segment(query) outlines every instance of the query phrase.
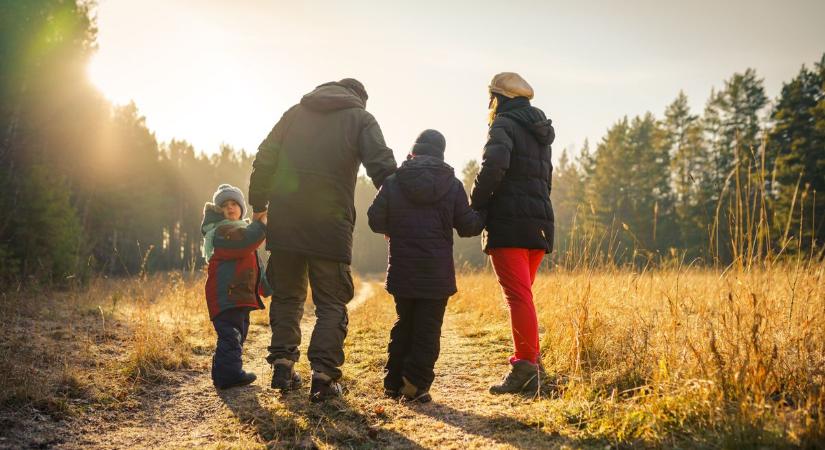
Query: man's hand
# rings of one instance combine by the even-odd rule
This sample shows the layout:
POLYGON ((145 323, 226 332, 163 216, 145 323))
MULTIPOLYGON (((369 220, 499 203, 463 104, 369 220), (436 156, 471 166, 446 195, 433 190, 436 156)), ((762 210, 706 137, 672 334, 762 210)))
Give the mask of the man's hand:
POLYGON ((267 210, 263 210, 265 211, 257 212, 253 212, 253 213, 252 217, 253 221, 259 221, 264 224, 268 223, 267 222, 267 210))

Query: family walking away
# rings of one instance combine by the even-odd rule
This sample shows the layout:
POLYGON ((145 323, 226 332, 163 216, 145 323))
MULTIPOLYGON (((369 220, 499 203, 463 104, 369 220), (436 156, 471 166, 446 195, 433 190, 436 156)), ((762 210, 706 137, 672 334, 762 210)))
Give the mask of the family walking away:
POLYGON ((303 380, 294 367, 300 356, 301 322, 309 286, 316 315, 307 353, 311 369, 310 401, 318 402, 342 396, 343 345, 348 331, 347 303, 355 296, 350 264, 355 217, 354 192, 360 164, 379 191, 367 213, 371 230, 387 236, 389 255, 385 289, 394 297, 397 316, 390 333, 384 376, 384 392, 388 397, 425 403, 431 401, 430 388, 436 379, 434 368, 440 352, 441 329, 449 297, 457 292, 453 253, 453 229, 461 238, 483 234, 483 251, 489 255, 510 312, 514 350, 504 379, 489 389, 492 394, 539 392, 544 375, 532 286, 543 257, 553 249, 553 213, 550 197, 552 172, 551 149, 555 131, 543 112, 531 104, 533 89, 519 74, 508 72, 495 75, 489 86, 489 129, 480 170, 469 199, 453 168, 443 161, 447 142, 443 134, 431 128, 421 132, 399 168, 375 118, 366 109, 368 94, 363 84, 352 78, 321 84, 284 113, 258 148, 250 178, 249 197, 253 220, 245 221, 246 205, 240 189, 223 183, 203 210, 204 257, 209 261, 206 288, 207 305, 218 337, 212 368, 212 380, 219 390, 253 383, 256 375, 243 371, 241 358, 251 310, 265 308, 260 297, 272 295, 269 313, 272 336, 267 358, 273 369, 270 387, 286 392, 300 388, 303 380), (264 277, 258 249, 265 238, 270 254, 264 277))

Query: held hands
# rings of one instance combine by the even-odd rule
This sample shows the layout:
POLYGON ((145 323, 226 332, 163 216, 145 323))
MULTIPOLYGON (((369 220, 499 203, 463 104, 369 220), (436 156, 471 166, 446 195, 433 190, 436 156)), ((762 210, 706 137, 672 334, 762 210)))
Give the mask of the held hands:
POLYGON ((265 226, 267 223, 267 210, 263 210, 265 211, 257 212, 253 212, 252 219, 254 221, 258 221, 264 224, 265 226))

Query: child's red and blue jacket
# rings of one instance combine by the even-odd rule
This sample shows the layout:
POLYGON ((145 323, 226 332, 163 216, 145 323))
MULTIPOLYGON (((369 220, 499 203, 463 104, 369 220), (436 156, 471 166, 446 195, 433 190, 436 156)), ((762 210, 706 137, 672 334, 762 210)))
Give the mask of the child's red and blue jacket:
POLYGON ((271 295, 271 291, 262 271, 262 264, 258 254, 258 248, 265 238, 265 225, 257 221, 248 224, 240 221, 230 221, 225 219, 221 210, 210 202, 204 206, 204 216, 201 229, 206 241, 211 239, 211 244, 206 242, 204 247, 209 249, 206 256, 208 260, 208 273, 205 290, 210 319, 214 318, 224 311, 235 308, 244 308, 253 310, 266 308, 260 297, 271 295))

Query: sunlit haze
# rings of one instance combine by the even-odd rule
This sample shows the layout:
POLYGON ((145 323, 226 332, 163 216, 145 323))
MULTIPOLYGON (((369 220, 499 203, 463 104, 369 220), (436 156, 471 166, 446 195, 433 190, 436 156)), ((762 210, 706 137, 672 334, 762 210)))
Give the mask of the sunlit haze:
POLYGON ((802 62, 813 63, 821 54, 825 40, 825 1, 765 2, 761 1, 697 2, 627 1, 541 2, 330 2, 101 0, 97 9, 99 51, 90 64, 89 75, 102 92, 117 104, 134 100, 159 140, 186 139, 202 152, 214 153, 222 142, 253 152, 283 112, 319 83, 355 76, 365 84, 370 96, 367 107, 379 120, 387 141, 399 159, 405 155, 418 132, 433 127, 447 135, 447 161, 460 167, 469 159, 479 157, 486 137, 487 83, 499 71, 518 71, 534 86, 535 103, 553 119, 557 134, 555 159, 565 147, 578 150, 587 137, 594 145, 611 124, 623 116, 651 112, 659 116, 682 88, 689 97, 694 110, 701 111, 712 87, 718 87, 732 74, 752 66, 764 80, 768 95, 775 99, 782 84, 796 74, 802 62))

